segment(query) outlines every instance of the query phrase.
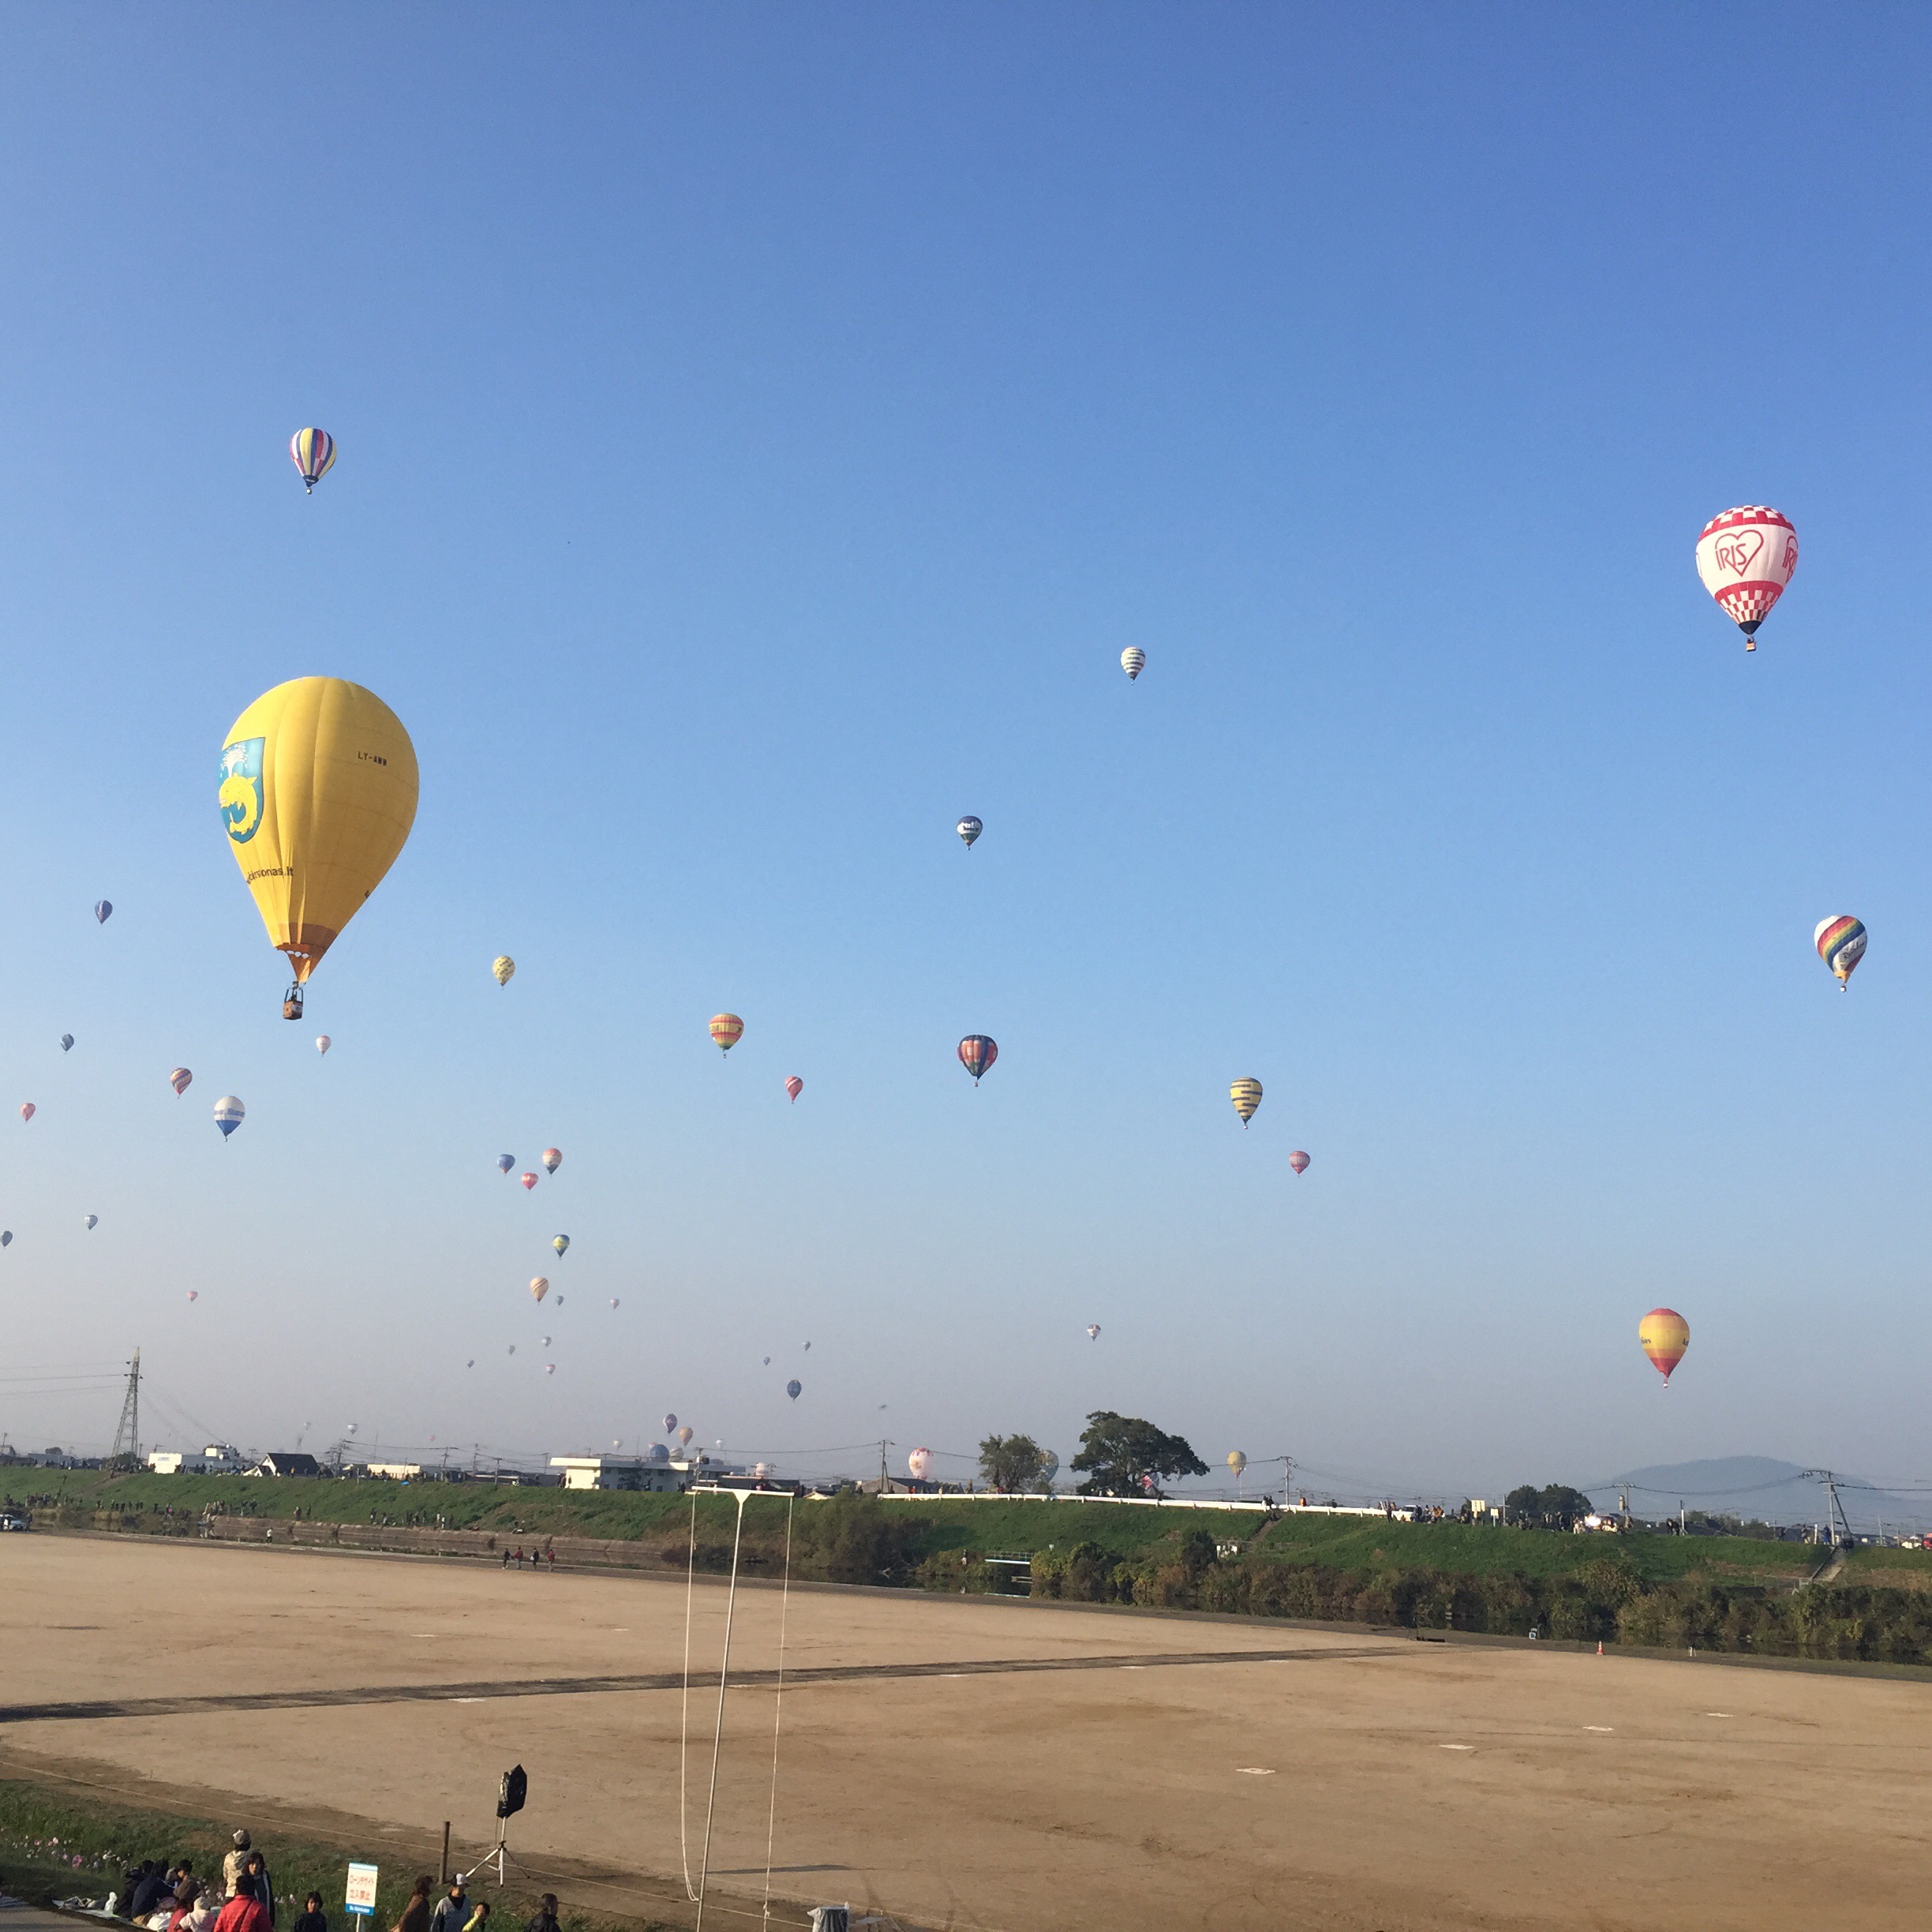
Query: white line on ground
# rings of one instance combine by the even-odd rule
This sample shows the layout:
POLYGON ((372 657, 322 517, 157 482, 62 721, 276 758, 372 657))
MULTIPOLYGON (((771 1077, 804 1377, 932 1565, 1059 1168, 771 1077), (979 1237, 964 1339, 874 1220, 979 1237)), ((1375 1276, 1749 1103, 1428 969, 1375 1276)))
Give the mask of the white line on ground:
POLYGON ((1237 1774, 1259 1776, 1270 1776, 1277 1774, 1274 1768, 1255 1767, 1237 1767, 1237 1774))

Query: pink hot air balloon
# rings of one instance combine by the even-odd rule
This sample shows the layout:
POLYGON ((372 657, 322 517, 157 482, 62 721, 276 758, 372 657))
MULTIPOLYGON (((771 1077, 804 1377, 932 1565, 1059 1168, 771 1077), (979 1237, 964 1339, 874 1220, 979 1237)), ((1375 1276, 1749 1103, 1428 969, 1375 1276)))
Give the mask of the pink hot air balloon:
POLYGON ((178 1067, 172 1069, 169 1076, 170 1084, 178 1096, 183 1095, 191 1083, 193 1077, 191 1071, 185 1067, 178 1067))
POLYGON ((186 1292, 186 1298, 190 1304, 198 1300, 198 1291, 191 1290, 186 1292))
POLYGON ((923 1481, 927 1477, 932 1462, 932 1453, 928 1447, 917 1447, 911 1451, 908 1458, 908 1472, 915 1479, 923 1481))
POLYGON ((519 1177, 522 1185, 526 1191, 533 1189, 538 1182, 539 1177, 534 1171, 526 1171, 519 1177))
POLYGON ((544 1150, 541 1157, 541 1164, 547 1172, 553 1175, 560 1166, 563 1158, 561 1152, 558 1148, 552 1147, 544 1150))
POLYGON ((1297 1149, 1290 1152, 1287 1161, 1297 1176, 1305 1172, 1310 1164, 1310 1157, 1305 1151, 1297 1149))
POLYGON ((37 1110, 35 1103, 29 1102, 22 1104, 19 1110, 23 1121, 27 1122, 31 1121, 37 1110))
POLYGON ((803 1083, 801 1078, 795 1075, 787 1077, 784 1083, 784 1088, 794 1104, 803 1088, 803 1083))

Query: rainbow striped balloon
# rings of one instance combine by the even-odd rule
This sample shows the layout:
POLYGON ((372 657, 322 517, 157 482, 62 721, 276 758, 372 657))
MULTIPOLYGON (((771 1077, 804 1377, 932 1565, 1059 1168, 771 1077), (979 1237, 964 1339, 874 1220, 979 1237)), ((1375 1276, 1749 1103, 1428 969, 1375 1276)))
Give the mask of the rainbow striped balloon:
POLYGON ((731 1047, 738 1042, 744 1032, 744 1023, 739 1017, 730 1013, 722 1013, 713 1017, 710 1022, 709 1028, 711 1037, 722 1053, 728 1054, 731 1047))
POLYGON ((1671 1375, 1687 1350, 1690 1335, 1687 1323, 1679 1312, 1666 1306, 1651 1309, 1640 1321, 1638 1334, 1641 1347, 1668 1383, 1671 1375))
POLYGON ((1231 1101, 1245 1127, 1257 1110, 1263 1096, 1262 1084, 1252 1076, 1237 1080, 1232 1083, 1230 1091, 1231 1101))
POLYGON ((1861 921, 1851 915, 1838 915, 1820 922, 1814 932, 1814 943, 1818 954, 1840 983, 1841 990, 1848 990, 1848 978, 1866 953, 1868 934, 1861 921))
POLYGON ((336 452, 334 440, 325 430, 309 426, 296 432, 290 440, 290 455, 304 481, 306 492, 312 492, 315 484, 332 466, 336 452))

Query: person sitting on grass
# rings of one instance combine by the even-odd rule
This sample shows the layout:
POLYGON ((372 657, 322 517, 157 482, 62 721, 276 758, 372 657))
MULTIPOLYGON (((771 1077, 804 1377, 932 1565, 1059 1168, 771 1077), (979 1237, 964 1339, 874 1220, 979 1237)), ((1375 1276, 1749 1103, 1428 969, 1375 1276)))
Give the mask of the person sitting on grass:
POLYGON ((560 1932, 558 1918, 558 1903, 556 1895, 547 1893, 541 1896, 539 1911, 526 1923, 523 1932, 560 1932))
POLYGON ((146 1860, 129 1901, 128 1915, 132 1922, 141 1922, 152 1914, 157 1897, 167 1882, 166 1869, 159 1860, 146 1860))
POLYGON ((328 1932, 327 1921, 322 1908, 323 1900, 320 1893, 312 1891, 307 1895, 304 1911, 295 1923, 293 1932, 328 1932))

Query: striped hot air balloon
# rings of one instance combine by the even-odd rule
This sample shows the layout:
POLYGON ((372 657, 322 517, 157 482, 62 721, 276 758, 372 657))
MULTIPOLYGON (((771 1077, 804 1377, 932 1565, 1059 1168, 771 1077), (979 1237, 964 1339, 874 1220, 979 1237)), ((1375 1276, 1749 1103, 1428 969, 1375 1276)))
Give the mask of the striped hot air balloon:
POLYGON ((1798 541, 1793 525, 1780 512, 1765 506, 1744 506, 1727 511, 1709 522, 1701 533, 1696 548, 1697 568, 1705 588, 1744 633, 1747 650, 1755 650, 1755 632, 1791 581, 1798 559, 1798 541))
POLYGON ((178 1096, 183 1095, 193 1079, 191 1070, 185 1067, 177 1067, 171 1070, 169 1078, 170 1084, 178 1096))
POLYGON ((723 1054, 727 1054, 742 1036, 744 1030, 744 1021, 735 1013, 721 1013, 711 1018, 709 1028, 710 1036, 723 1054))
POLYGON ((1840 983, 1841 990, 1848 990, 1849 977, 1866 953, 1868 935, 1861 921, 1851 915, 1839 915, 1821 921, 1814 930, 1814 944, 1818 954, 1840 983))
POLYGON ((1252 1077, 1245 1077, 1233 1081, 1230 1091, 1230 1099, 1245 1128, 1258 1108, 1263 1096, 1262 1083, 1252 1077))
POLYGON ((800 1077, 795 1075, 785 1078, 784 1087, 793 1104, 803 1089, 803 1083, 800 1077))
POLYGON ((1137 679, 1146 662, 1145 653, 1138 647, 1129 646, 1122 651, 1120 661, 1122 668, 1131 681, 1137 679))
POLYGON ((994 1063, 998 1054, 998 1044, 989 1036, 975 1034, 962 1039, 957 1050, 959 1060, 972 1077, 976 1086, 985 1072, 994 1063))
POLYGON ((290 458, 303 478, 307 492, 312 492, 316 482, 332 466, 337 450, 333 439, 325 430, 309 426, 298 430, 291 438, 290 447, 290 458))
POLYGON ((1648 1312, 1639 1323, 1638 1338, 1644 1352, 1664 1378, 1667 1387, 1671 1375, 1687 1350, 1690 1336, 1688 1324, 1679 1312, 1667 1307, 1658 1307, 1648 1312))
POLYGON ((1304 1151, 1297 1149, 1291 1151, 1288 1157, 1288 1163, 1297 1176, 1305 1172, 1311 1163, 1309 1155, 1304 1151))
POLYGON ((534 1299, 540 1303, 549 1292, 550 1284, 546 1278, 540 1276, 532 1279, 530 1283, 530 1291, 534 1299))

